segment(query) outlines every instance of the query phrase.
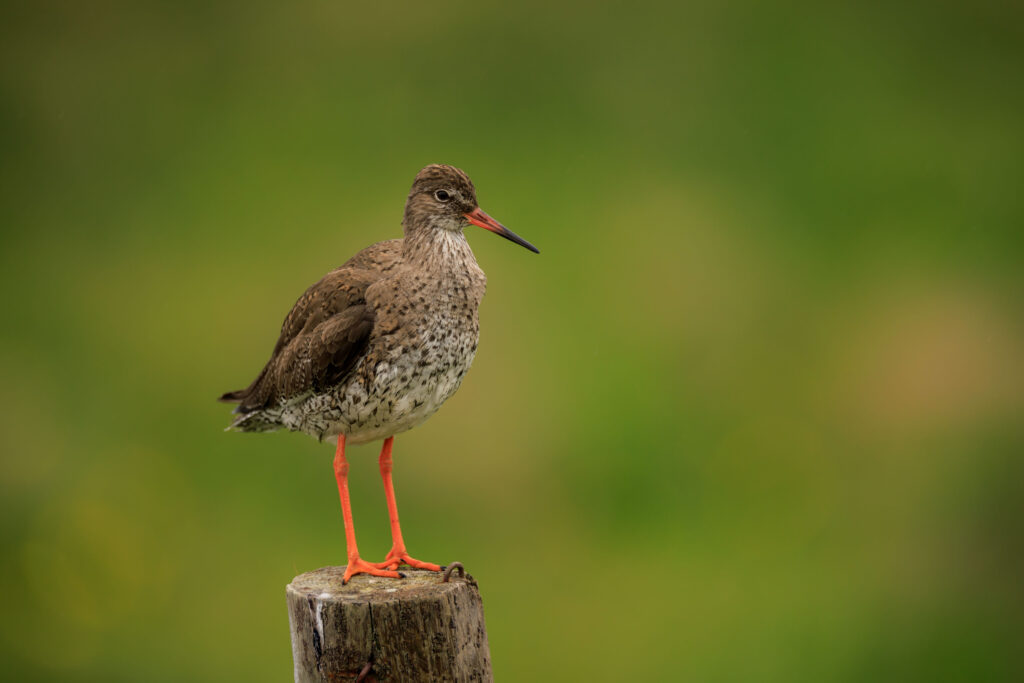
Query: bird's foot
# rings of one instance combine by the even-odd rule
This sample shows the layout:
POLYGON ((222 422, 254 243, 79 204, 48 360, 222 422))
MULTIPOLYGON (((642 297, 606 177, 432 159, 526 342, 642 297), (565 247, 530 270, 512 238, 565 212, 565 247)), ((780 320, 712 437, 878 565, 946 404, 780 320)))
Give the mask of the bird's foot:
POLYGON ((402 563, 416 569, 420 569, 432 571, 442 571, 442 567, 433 563, 425 562, 412 558, 407 552, 404 547, 398 548, 393 547, 386 557, 385 561, 371 564, 377 568, 397 569, 402 563))
POLYGON ((405 578, 404 574, 394 571, 390 571, 380 564, 370 563, 365 561, 358 557, 349 558, 343 580, 343 584, 347 584, 350 579, 355 575, 364 573, 376 576, 391 578, 405 578))

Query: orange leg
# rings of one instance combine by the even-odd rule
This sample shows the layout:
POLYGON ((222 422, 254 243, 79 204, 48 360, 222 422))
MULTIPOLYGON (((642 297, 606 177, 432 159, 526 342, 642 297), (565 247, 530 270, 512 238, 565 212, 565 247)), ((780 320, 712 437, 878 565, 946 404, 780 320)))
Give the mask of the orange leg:
POLYGON ((343 584, 347 583, 352 576, 361 573, 401 579, 402 575, 395 571, 386 571, 362 560, 359 556, 352 517, 347 483, 347 479, 349 466, 345 457, 345 435, 339 435, 334 463, 334 468, 340 496, 345 528, 348 564, 343 578, 343 584))
POLYGON ((381 474, 384 485, 392 532, 393 546, 383 562, 373 565, 382 568, 396 569, 401 564, 405 564, 414 568, 435 571, 443 569, 438 565, 413 559, 407 552, 402 535, 392 481, 392 449, 393 437, 389 437, 384 442, 379 460, 381 474))

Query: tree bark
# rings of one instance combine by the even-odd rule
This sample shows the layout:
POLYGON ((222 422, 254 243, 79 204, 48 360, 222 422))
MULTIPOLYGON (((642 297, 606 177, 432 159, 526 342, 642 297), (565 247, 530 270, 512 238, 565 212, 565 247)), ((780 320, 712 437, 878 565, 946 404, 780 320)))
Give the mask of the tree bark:
POLYGON ((453 574, 446 584, 438 572, 403 569, 404 580, 357 575, 345 586, 341 585, 345 567, 328 567, 297 576, 286 588, 296 682, 355 681, 369 664, 362 681, 493 681, 481 596, 473 579, 453 574))

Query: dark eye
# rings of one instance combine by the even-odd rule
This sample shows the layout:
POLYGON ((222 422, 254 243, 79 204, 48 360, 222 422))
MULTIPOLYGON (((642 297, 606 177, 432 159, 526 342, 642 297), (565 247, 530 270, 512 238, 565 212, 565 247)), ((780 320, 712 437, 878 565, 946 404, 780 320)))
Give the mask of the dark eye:
POLYGON ((448 191, 442 190, 437 190, 434 194, 435 198, 439 201, 443 202, 447 202, 451 197, 448 191))

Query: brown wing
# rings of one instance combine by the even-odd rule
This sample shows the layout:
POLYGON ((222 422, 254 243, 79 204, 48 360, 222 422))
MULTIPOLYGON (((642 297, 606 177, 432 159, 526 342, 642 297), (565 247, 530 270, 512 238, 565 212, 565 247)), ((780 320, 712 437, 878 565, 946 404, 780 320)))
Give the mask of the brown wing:
POLYGON ((311 286, 298 300, 284 321, 279 338, 270 359, 256 379, 245 389, 224 394, 218 400, 239 403, 238 412, 249 412, 270 406, 313 389, 322 389, 341 382, 357 363, 368 343, 375 323, 374 310, 365 300, 366 289, 389 273, 400 260, 401 240, 391 240, 370 246, 311 286))

